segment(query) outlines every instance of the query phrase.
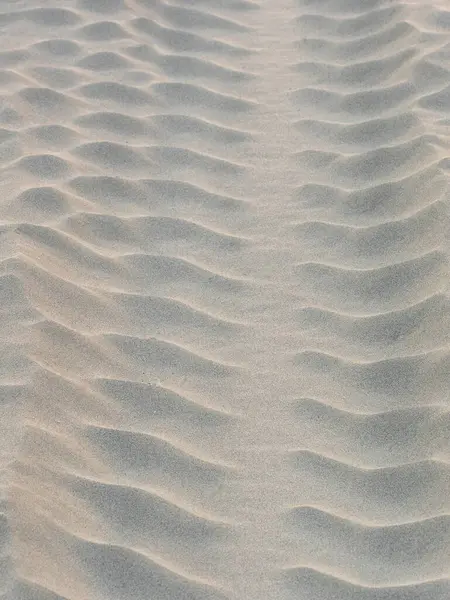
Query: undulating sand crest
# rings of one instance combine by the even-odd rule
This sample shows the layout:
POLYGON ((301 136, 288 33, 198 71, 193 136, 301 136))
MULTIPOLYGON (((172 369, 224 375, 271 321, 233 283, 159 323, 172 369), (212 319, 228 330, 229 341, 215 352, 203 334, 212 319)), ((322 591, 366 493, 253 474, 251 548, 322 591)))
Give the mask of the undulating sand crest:
POLYGON ((387 0, 4 0, 0 5, 0 167, 2 171, 0 213, 0 599, 11 600, 445 600, 450 596, 450 486, 449 405, 450 339, 448 199, 450 115, 450 13, 444 4, 387 0))

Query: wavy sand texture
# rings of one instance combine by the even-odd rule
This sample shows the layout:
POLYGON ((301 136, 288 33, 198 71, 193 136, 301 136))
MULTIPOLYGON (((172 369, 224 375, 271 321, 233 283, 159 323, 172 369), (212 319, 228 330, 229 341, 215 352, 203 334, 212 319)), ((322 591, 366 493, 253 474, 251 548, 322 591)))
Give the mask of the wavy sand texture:
POLYGON ((0 5, 0 186, 0 596, 1 600, 445 600, 450 596, 449 295, 448 185, 450 134, 450 14, 443 4, 382 0, 7 0, 0 5))

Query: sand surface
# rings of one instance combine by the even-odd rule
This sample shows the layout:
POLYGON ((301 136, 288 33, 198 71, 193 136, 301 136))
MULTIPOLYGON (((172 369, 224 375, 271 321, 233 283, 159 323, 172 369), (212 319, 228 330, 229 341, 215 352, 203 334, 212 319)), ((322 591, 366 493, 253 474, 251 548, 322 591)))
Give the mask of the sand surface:
POLYGON ((450 352, 449 252, 450 86, 450 6, 447 2, 366 0, 0 0, 0 501, 0 600, 448 600, 450 596, 450 352))

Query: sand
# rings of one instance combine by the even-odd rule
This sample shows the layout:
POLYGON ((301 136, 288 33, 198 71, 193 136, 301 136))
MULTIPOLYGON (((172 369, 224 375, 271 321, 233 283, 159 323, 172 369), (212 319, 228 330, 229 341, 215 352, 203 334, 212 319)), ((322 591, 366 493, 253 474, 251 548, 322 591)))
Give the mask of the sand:
POLYGON ((2 0, 0 7, 0 268, 0 599, 5 600, 448 600, 450 594, 449 342, 450 338, 448 188, 450 161, 450 15, 448 3, 369 0, 2 0))

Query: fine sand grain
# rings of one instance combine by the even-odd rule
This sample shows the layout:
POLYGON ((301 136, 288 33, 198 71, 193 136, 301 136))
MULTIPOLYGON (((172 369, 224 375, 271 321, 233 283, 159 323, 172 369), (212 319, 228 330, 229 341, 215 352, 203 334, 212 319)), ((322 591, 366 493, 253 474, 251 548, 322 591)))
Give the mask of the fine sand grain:
POLYGON ((447 2, 392 0, 0 0, 0 600, 448 600, 450 596, 450 300, 449 296, 450 6, 447 2))

